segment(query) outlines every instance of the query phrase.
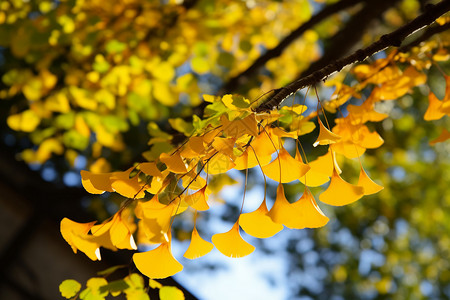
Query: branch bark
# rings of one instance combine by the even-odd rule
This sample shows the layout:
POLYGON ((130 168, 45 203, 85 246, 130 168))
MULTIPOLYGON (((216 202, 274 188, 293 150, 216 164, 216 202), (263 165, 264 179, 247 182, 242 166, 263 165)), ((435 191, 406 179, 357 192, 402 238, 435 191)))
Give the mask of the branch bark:
POLYGON ((424 27, 431 24, 439 17, 450 10, 450 0, 444 0, 435 5, 430 4, 426 7, 426 11, 415 19, 396 30, 388 34, 383 35, 380 39, 367 47, 356 51, 348 56, 337 60, 331 63, 307 76, 301 78, 291 83, 284 87, 277 89, 272 97, 267 101, 258 106, 255 110, 257 112, 269 111, 281 104, 283 100, 295 92, 307 86, 314 85, 332 74, 339 71, 346 66, 354 63, 363 61, 368 57, 391 46, 400 47, 403 40, 411 34, 424 27))

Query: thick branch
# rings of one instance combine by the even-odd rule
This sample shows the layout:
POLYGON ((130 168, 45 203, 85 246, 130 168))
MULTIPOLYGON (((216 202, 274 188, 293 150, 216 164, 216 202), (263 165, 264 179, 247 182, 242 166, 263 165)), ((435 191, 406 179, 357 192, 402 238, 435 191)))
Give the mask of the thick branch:
POLYGON ((383 35, 378 41, 365 48, 361 49, 346 57, 335 61, 305 77, 299 79, 282 88, 278 89, 272 98, 258 106, 255 110, 257 112, 268 111, 281 104, 283 100, 298 90, 308 86, 314 85, 332 74, 339 71, 344 67, 353 63, 363 61, 368 57, 391 46, 399 47, 404 39, 416 31, 432 23, 439 17, 450 10, 450 0, 444 0, 435 5, 428 5, 425 12, 415 19, 396 30, 388 34, 383 35))
POLYGON ((236 91, 237 88, 248 81, 248 79, 271 59, 280 56, 283 52, 285 48, 302 35, 302 34, 330 16, 338 12, 353 6, 358 3, 364 0, 343 0, 326 7, 315 15, 309 20, 298 27, 282 40, 276 47, 269 50, 255 60, 253 64, 241 73, 232 78, 224 85, 219 94, 231 93, 236 91))

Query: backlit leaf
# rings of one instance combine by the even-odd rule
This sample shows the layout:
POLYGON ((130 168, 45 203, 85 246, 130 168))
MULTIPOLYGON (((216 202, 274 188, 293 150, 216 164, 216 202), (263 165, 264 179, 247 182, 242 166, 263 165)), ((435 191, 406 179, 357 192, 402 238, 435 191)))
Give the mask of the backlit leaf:
POLYGON ((335 143, 340 140, 340 136, 332 132, 325 127, 319 117, 318 121, 319 125, 319 135, 317 139, 313 144, 314 148, 318 145, 328 145, 334 143, 335 143))
POLYGON ((89 230, 94 226, 95 222, 85 223, 78 223, 71 220, 65 217, 61 222, 60 227, 60 231, 63 237, 66 241, 72 248, 75 254, 79 250, 83 252, 92 260, 100 260, 99 244, 92 238, 88 234, 89 230))
POLYGON ((185 165, 179 153, 177 152, 176 152, 171 155, 166 153, 162 153, 160 156, 160 160, 164 163, 166 164, 168 170, 174 173, 178 174, 182 174, 187 173, 187 170, 185 165))
POLYGON ((239 230, 239 224, 237 221, 228 232, 223 233, 219 233, 212 236, 212 242, 217 249, 224 255, 229 257, 236 258, 243 257, 248 255, 254 251, 255 247, 245 241, 241 236, 239 230))
POLYGON ((155 279, 159 279, 166 278, 175 274, 181 271, 183 267, 173 256, 171 251, 169 242, 165 242, 156 248, 152 250, 146 252, 136 253, 133 256, 133 260, 136 266, 141 273, 150 278, 155 279))
POLYGON ((305 175, 309 171, 310 167, 293 158, 284 148, 281 148, 278 157, 268 165, 263 167, 263 171, 265 175, 275 181, 283 183, 292 182, 290 181, 298 180, 305 175))
POLYGON ((207 187, 205 184, 205 186, 196 192, 192 194, 185 197, 184 201, 193 208, 200 211, 204 211, 209 209, 209 206, 206 200, 207 196, 206 198, 205 192, 207 187))
POLYGON ((291 228, 299 229, 308 228, 319 228, 325 226, 328 222, 330 218, 326 217, 317 204, 313 196, 307 187, 305 190, 301 198, 297 201, 291 204, 292 209, 298 212, 296 218, 292 220, 291 224, 284 224, 291 228))
POLYGON ((191 241, 189 246, 185 253, 184 252, 184 257, 190 259, 194 259, 198 258, 207 254, 213 249, 214 245, 211 243, 206 241, 202 238, 200 236, 195 226, 194 226, 191 237, 191 241))
POLYGON ((268 211, 265 198, 259 207, 259 208, 254 211, 250 213, 246 213, 242 214, 239 218, 239 223, 243 230, 248 234, 258 238, 266 238, 270 237, 274 235, 283 229, 283 225, 273 222, 271 218, 267 215, 268 211))
POLYGON ((337 172, 336 170, 333 170, 333 174, 331 178, 330 184, 326 190, 319 196, 320 201, 330 205, 337 206, 341 206, 349 204, 354 202, 360 199, 364 194, 364 188, 360 186, 356 186, 349 183, 343 180, 337 172))
POLYGON ((364 195, 368 195, 377 193, 383 189, 383 186, 381 186, 377 184, 370 179, 362 166, 361 167, 358 184, 356 185, 363 187, 364 189, 364 195))

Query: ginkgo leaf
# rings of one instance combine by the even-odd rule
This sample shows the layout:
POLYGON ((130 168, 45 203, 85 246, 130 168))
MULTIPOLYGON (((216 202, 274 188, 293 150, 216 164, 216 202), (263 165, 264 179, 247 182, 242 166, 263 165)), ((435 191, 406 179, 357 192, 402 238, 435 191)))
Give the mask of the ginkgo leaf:
POLYGON ((274 204, 271 209, 268 213, 268 215, 275 223, 282 224, 290 228, 293 228, 297 225, 295 224, 300 212, 288 202, 285 196, 284 191, 283 185, 279 184, 277 188, 277 192, 276 197, 274 204))
POLYGON ((298 201, 294 202, 291 206, 298 214, 294 220, 292 220, 291 226, 285 225, 291 228, 299 229, 308 228, 319 228, 324 226, 328 223, 329 219, 322 211, 317 204, 313 196, 307 187, 302 196, 298 201))
POLYGON ((176 287, 172 286, 164 286, 160 288, 159 293, 160 300, 186 300, 182 291, 176 287))
POLYGON ((427 78, 425 73, 417 71, 415 67, 411 66, 405 69, 403 73, 383 83, 380 87, 376 87, 373 92, 375 93, 375 97, 382 100, 390 100, 397 99, 407 93, 410 89, 414 87, 425 83, 427 78))
POLYGON ((93 299, 97 300, 104 299, 108 295, 109 291, 108 289, 102 289, 102 287, 106 286, 108 283, 106 279, 98 277, 94 277, 89 279, 86 284, 87 288, 83 290, 80 294, 80 299, 84 300, 84 299, 88 300, 93 299))
POLYGON ((260 206, 254 211, 250 213, 246 213, 242 214, 239 218, 239 223, 243 230, 248 234, 258 238, 267 238, 273 236, 277 233, 283 229, 283 225, 273 222, 271 218, 267 215, 268 211, 266 203, 266 199, 264 199, 260 206))
POLYGON ((185 253, 184 252, 184 257, 190 259, 195 259, 205 255, 211 251, 214 247, 213 243, 208 242, 202 238, 200 236, 195 226, 194 226, 191 237, 191 241, 189 246, 185 253))
POLYGON ((253 140, 251 144, 256 153, 257 157, 262 157, 273 154, 275 152, 281 148, 281 144, 279 138, 274 135, 271 128, 269 127, 270 128, 266 128, 253 140))
POLYGON ((424 116, 424 120, 428 121, 441 119, 445 114, 442 110, 442 102, 436 97, 434 93, 430 92, 428 96, 429 101, 429 105, 426 111, 424 116))
POLYGON ((236 139, 234 138, 223 138, 217 137, 213 140, 212 144, 213 148, 217 150, 220 154, 223 154, 228 156, 233 159, 234 159, 234 155, 233 151, 236 139))
POLYGON ((229 156, 222 153, 216 152, 216 154, 215 154, 209 158, 208 157, 207 165, 205 168, 205 172, 211 175, 215 175, 219 174, 224 173, 233 168, 234 168, 235 164, 229 156))
POLYGON ((127 170, 123 172, 116 172, 112 173, 110 180, 111 180, 111 185, 112 189, 121 195, 128 198, 132 198, 139 199, 145 197, 145 192, 142 186, 139 182, 139 176, 135 176, 131 178, 130 177, 131 172, 135 169, 132 167, 127 170))
POLYGON ((255 247, 245 241, 241 236, 239 229, 239 224, 237 221, 228 232, 223 233, 219 233, 212 236, 212 242, 217 249, 223 254, 229 257, 235 257, 237 258, 246 256, 252 253, 255 249, 255 247))
MULTIPOLYGON (((127 236, 129 232, 127 228, 122 222, 120 216, 119 218, 119 213, 116 213, 112 219, 102 224, 96 225, 91 228, 92 236, 100 238, 95 241, 103 241, 104 244, 111 245, 116 247, 118 243, 122 242, 128 237, 129 241, 129 236, 127 236)), ((132 249, 130 246, 128 249, 132 249)))
POLYGON ((105 173, 95 174, 88 171, 83 170, 80 172, 82 180, 82 184, 86 191, 92 194, 101 194, 105 192, 105 191, 112 192, 114 191, 111 185, 111 179, 110 181, 111 173, 105 173))
POLYGON ((164 163, 166 164, 168 170, 174 173, 178 174, 182 174, 187 173, 187 171, 186 166, 178 152, 171 154, 163 153, 160 156, 160 160, 164 163))
POLYGON ((310 167, 302 163, 295 159, 283 148, 281 148, 278 157, 268 165, 267 165, 262 168, 265 175, 273 180, 278 182, 285 183, 300 179, 303 176, 309 171, 310 167))
MULTIPOLYGON (((332 176, 333 170, 333 157, 330 149, 325 155, 319 156, 316 160, 309 162, 308 166, 309 165, 311 169, 307 172, 305 176, 302 176, 299 180, 304 184, 311 187, 319 186, 329 181, 330 177, 332 176)), ((301 156, 296 156, 296 159, 301 159, 301 156)))
POLYGON ((369 178, 361 164, 361 166, 359 178, 359 180, 357 185, 363 187, 364 189, 364 195, 369 195, 374 194, 382 190, 384 187, 377 184, 369 178))
POLYGON ((333 170, 333 174, 331 178, 330 184, 326 190, 319 196, 320 201, 330 205, 339 206, 347 205, 356 201, 360 199, 364 194, 364 188, 360 186, 356 186, 349 183, 343 180, 337 172, 336 170, 333 170))
POLYGON ((185 158, 193 158, 197 157, 205 151, 205 148, 203 144, 203 137, 197 137, 193 136, 195 137, 190 137, 189 140, 181 152, 181 156, 185 158))
POLYGON ((159 279, 166 278, 172 276, 181 271, 183 267, 173 256, 170 247, 170 242, 165 242, 156 248, 152 250, 146 252, 136 253, 133 256, 133 260, 137 268, 141 273, 150 278, 155 279, 159 279))
POLYGON ((139 164, 139 168, 140 170, 147 175, 155 177, 162 177, 162 173, 161 172, 158 168, 155 162, 147 162, 139 164))
POLYGON ((68 280, 64 280, 59 286, 59 290, 61 294, 64 298, 69 299, 73 297, 78 293, 81 288, 81 284, 75 280, 71 279, 66 279, 68 280))
POLYGON ((254 153, 256 152, 251 147, 247 147, 247 148, 243 153, 242 155, 236 158, 234 162, 236 165, 234 168, 237 170, 243 170, 252 168, 259 165, 264 166, 270 163, 270 162, 272 158, 270 154, 258 156, 254 153))
POLYGON ((197 190, 200 189, 206 185, 206 180, 200 176, 192 170, 191 170, 183 176, 182 181, 182 185, 185 189, 186 188, 188 187, 193 190, 197 190))
POLYGON ((338 142, 339 141, 341 137, 338 135, 332 132, 325 127, 321 121, 319 117, 318 119, 319 127, 319 135, 317 139, 313 144, 314 148, 318 145, 327 145, 338 142))
POLYGON ((331 145, 330 144, 331 149, 337 153, 341 154, 350 159, 362 156, 365 152, 366 148, 361 147, 361 146, 350 141, 340 141, 336 143, 331 145))
POLYGON ((437 143, 443 142, 449 139, 450 139, 450 132, 446 129, 444 127, 440 135, 435 139, 429 142, 430 145, 435 145, 437 143))
POLYGON ((254 114, 251 114, 242 119, 236 119, 230 122, 226 116, 227 115, 222 115, 221 120, 223 127, 223 131, 225 135, 229 137, 238 138, 244 135, 256 136, 258 135, 257 126, 257 122, 254 114))
POLYGON ((209 206, 206 200, 207 196, 206 198, 205 192, 207 187, 206 185, 198 191, 192 194, 185 197, 184 200, 188 205, 195 209, 200 211, 204 211, 209 209, 209 206))
POLYGON ((138 218, 142 219, 142 227, 144 231, 146 237, 150 242, 155 243, 159 243, 167 241, 167 235, 169 230, 171 217, 175 212, 175 201, 168 205, 163 204, 158 201, 158 196, 156 195, 152 200, 145 202, 139 202, 135 209, 135 213, 138 218))
POLYGON ((75 254, 79 250, 86 254, 92 261, 100 260, 100 256, 99 247, 98 243, 91 238, 88 234, 89 230, 94 226, 95 222, 85 223, 78 223, 71 220, 65 217, 61 222, 60 227, 60 231, 63 237, 66 241, 72 248, 75 254))

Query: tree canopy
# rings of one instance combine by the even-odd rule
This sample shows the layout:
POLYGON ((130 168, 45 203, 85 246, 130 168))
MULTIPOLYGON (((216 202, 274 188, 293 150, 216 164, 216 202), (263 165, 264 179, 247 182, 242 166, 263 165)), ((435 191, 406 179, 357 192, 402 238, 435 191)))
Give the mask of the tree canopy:
POLYGON ((156 281, 182 272, 183 264, 172 253, 172 240, 190 240, 183 257, 194 260, 207 254, 215 248, 227 257, 246 257, 259 247, 273 253, 268 246, 283 228, 299 229, 292 231, 284 251, 291 262, 289 274, 311 274, 321 288, 293 282, 291 294, 324 299, 335 297, 370 299, 386 297, 396 299, 450 297, 448 262, 450 242, 448 235, 450 162, 449 135, 450 98, 449 47, 450 1, 389 0, 293 1, 209 1, 205 0, 167 1, 122 0, 118 1, 47 0, 29 1, 14 0, 0 2, 0 43, 2 142, 55 186, 82 186, 90 195, 85 220, 62 219, 60 232, 75 253, 82 252, 91 260, 100 260, 103 251, 134 250, 133 263, 137 270, 121 280, 109 282, 104 278, 118 269, 113 268, 81 285, 73 280, 65 280, 59 288, 65 298, 98 299, 122 293, 129 299, 147 299, 146 288, 159 289, 161 299, 183 299, 179 290, 156 281), (228 211, 221 218, 229 223, 227 232, 214 232, 207 226, 213 217, 209 212, 224 204, 228 211), (222 200, 236 182, 242 192, 237 206, 222 200), (265 189, 260 198, 246 196, 248 190, 259 187, 265 189), (315 253, 313 262, 306 260, 307 253, 315 253), (264 240, 249 243, 252 236, 264 240), (298 246, 308 240, 311 247, 298 246), (248 203, 258 209, 249 212, 248 203), (151 279, 144 281, 137 271, 151 279))

